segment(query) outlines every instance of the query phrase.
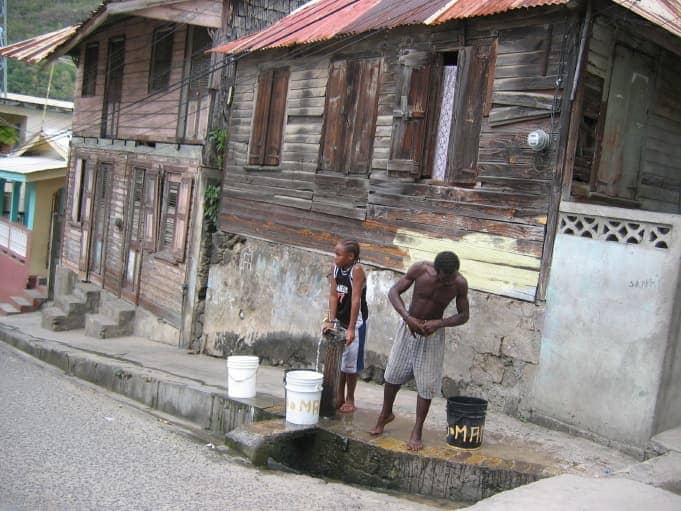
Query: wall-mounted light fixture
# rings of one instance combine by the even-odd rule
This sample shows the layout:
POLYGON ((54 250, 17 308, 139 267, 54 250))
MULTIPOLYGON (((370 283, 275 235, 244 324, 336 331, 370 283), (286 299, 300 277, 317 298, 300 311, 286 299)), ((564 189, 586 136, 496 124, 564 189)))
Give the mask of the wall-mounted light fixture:
POLYGON ((527 138, 527 142, 530 148, 534 151, 538 152, 542 151, 547 148, 550 144, 550 137, 543 129, 538 129, 533 131, 529 134, 527 138))

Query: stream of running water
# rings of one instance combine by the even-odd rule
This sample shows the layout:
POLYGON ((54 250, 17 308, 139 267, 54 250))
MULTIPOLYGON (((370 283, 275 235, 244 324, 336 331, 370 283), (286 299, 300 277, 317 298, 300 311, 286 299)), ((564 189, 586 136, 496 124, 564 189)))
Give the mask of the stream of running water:
POLYGON ((321 344, 323 340, 323 334, 318 341, 316 357, 315 371, 319 373, 319 364, 320 352, 321 344))

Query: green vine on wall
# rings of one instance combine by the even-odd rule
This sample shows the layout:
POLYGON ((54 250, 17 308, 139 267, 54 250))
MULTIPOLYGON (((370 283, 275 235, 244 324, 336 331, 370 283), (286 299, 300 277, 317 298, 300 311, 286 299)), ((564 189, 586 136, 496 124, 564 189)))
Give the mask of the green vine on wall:
POLYGON ((204 196, 204 217, 209 224, 210 230, 214 230, 217 224, 217 215, 219 206, 220 186, 209 184, 206 188, 204 196))
POLYGON ((222 170, 223 163, 227 137, 227 130, 223 128, 218 128, 220 129, 215 129, 209 132, 209 138, 213 141, 215 149, 216 155, 216 161, 219 169, 222 170))

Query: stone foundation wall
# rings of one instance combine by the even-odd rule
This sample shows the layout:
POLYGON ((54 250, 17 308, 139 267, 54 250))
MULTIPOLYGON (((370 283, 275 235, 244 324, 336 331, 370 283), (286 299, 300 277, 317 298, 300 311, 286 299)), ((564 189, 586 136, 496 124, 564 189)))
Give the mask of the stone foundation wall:
MULTIPOLYGON (((239 238, 240 242, 225 242, 210 268, 203 321, 203 350, 208 354, 221 357, 237 354, 253 353, 261 357, 263 363, 293 367, 310 367, 314 365, 321 322, 327 310, 328 285, 327 276, 333 264, 331 255, 285 246, 248 238, 239 238)), ((543 313, 543 306, 470 290, 471 319, 467 324, 447 330, 443 385, 444 395, 463 394, 483 397, 489 400, 491 408, 513 414, 519 413, 526 388, 538 363, 543 313)), ((366 369, 362 377, 381 383, 398 318, 387 298, 389 288, 400 276, 398 272, 365 266, 368 281, 369 329, 367 347, 366 369)), ((454 305, 446 314, 454 313, 454 305)), ((404 295, 407 304, 410 296, 404 295)))

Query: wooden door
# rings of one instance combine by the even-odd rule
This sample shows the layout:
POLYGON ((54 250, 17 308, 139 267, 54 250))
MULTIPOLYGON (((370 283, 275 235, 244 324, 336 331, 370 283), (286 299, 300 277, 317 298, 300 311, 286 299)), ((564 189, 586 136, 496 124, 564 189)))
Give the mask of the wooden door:
POLYGON ((94 183, 94 187, 92 195, 92 210, 89 225, 89 233, 88 237, 90 241, 89 245, 88 266, 88 279, 103 283, 104 270, 105 264, 106 242, 110 204, 110 196, 113 166, 107 163, 100 163, 96 168, 93 178, 94 183))
POLYGON ((145 179, 146 169, 141 167, 133 167, 130 177, 129 190, 129 201, 127 210, 126 227, 125 260, 121 285, 121 296, 137 304, 141 266, 143 255, 143 240, 144 232, 143 225, 144 219, 145 179))
POLYGON ((115 138, 117 134, 118 124, 120 114, 122 94, 125 50, 125 41, 123 37, 109 39, 106 69, 104 99, 101 135, 106 138, 115 138))
POLYGON ((96 163, 90 160, 83 162, 82 175, 82 187, 80 212, 81 228, 81 239, 79 266, 79 276, 81 280, 88 280, 88 274, 90 251, 91 229, 96 175, 96 163))
POLYGON ((645 145, 648 113, 648 107, 654 88, 654 66, 652 58, 621 45, 616 45, 606 111, 600 158, 595 186, 596 191, 612 197, 636 200, 643 150, 645 145))

